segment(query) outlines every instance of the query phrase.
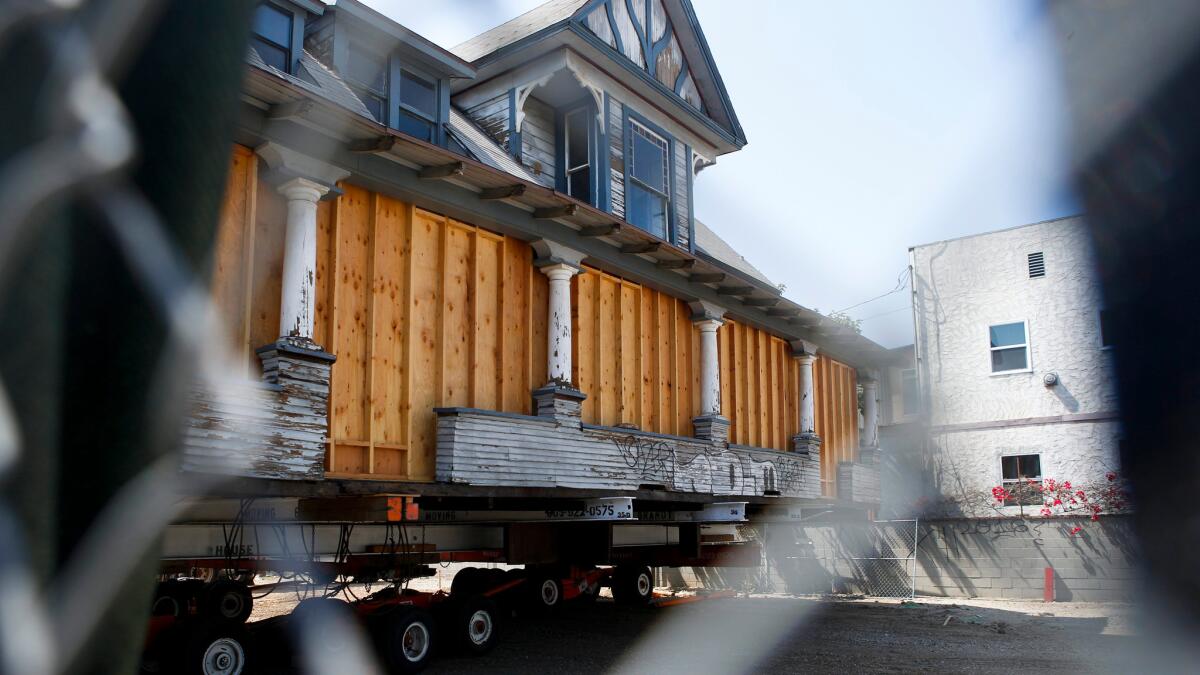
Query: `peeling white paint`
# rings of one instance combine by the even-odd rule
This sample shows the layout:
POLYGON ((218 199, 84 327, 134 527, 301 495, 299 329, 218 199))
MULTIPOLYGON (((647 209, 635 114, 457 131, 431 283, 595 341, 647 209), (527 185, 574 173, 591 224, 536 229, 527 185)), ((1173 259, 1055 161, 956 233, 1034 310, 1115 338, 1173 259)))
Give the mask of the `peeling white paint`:
POLYGON ((548 355, 547 372, 551 383, 570 384, 572 376, 572 333, 570 291, 570 279, 579 272, 579 268, 563 263, 559 263, 545 266, 539 269, 549 278, 548 306, 549 328, 547 332, 548 338, 548 355))
POLYGON ((280 185, 278 190, 287 200, 287 218, 283 264, 280 315, 280 336, 312 339, 314 331, 315 299, 315 276, 317 261, 317 233, 316 229, 317 203, 329 188, 321 184, 304 178, 294 178, 280 185))

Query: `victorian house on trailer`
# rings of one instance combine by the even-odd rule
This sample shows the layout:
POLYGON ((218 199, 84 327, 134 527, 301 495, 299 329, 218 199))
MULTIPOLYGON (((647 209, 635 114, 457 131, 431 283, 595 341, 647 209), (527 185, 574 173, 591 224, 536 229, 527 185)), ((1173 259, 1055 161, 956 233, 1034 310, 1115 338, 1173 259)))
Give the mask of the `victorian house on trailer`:
POLYGON ((447 51, 356 1, 269 0, 258 6, 213 273, 213 295, 241 364, 241 377, 217 392, 200 387, 185 441, 186 469, 237 474, 276 482, 374 483, 380 493, 432 494, 449 485, 566 494, 680 494, 704 501, 841 500, 869 507, 879 499, 877 471, 859 444, 874 445, 875 396, 868 396, 860 438, 859 376, 884 352, 876 344, 791 301, 694 216, 695 175, 747 141, 688 0, 555 0, 447 51))

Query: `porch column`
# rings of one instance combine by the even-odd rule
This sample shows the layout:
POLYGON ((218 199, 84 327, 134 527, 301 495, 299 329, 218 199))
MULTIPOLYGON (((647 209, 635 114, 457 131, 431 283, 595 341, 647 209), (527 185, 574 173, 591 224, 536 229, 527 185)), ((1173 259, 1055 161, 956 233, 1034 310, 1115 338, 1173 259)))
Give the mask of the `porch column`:
POLYGON ((721 395, 717 332, 723 323, 724 309, 703 300, 690 303, 693 324, 700 330, 700 347, 700 406, 699 415, 693 419, 694 435, 698 438, 711 440, 718 443, 727 443, 730 421, 721 414, 721 395))
POLYGON ((808 452, 819 451, 821 440, 815 431, 814 385, 813 366, 816 359, 817 348, 814 344, 801 340, 791 342, 793 356, 797 359, 800 374, 798 434, 793 438, 793 449, 798 452, 808 452))
POLYGON ((277 191, 287 199, 287 210, 281 286, 279 339, 296 345, 319 350, 313 341, 314 327, 316 274, 317 203, 341 180, 349 176, 349 172, 275 143, 269 142, 258 147, 255 152, 268 168, 260 174, 262 179, 277 185, 277 191))
POLYGON ((315 278, 317 259, 316 244, 317 232, 316 227, 317 203, 329 188, 306 178, 293 178, 280 185, 277 191, 287 199, 287 215, 281 291, 279 337, 294 338, 304 341, 312 341, 314 333, 315 278))
POLYGON ((860 444, 858 461, 863 464, 873 464, 877 463, 879 453, 878 424, 878 378, 874 371, 859 371, 859 381, 863 388, 863 429, 860 438, 860 444))
POLYGON ((548 335, 547 369, 549 381, 565 386, 572 386, 572 356, 573 344, 570 293, 570 279, 581 270, 566 263, 558 263, 541 267, 541 271, 549 278, 548 306, 548 335))
POLYGON ((534 263, 549 279, 547 322, 547 367, 548 383, 532 392, 535 414, 553 417, 562 422, 576 425, 580 423, 582 403, 587 396, 575 387, 572 380, 572 357, 573 345, 570 282, 572 277, 580 272, 583 254, 551 241, 542 239, 531 244, 538 256, 534 263))

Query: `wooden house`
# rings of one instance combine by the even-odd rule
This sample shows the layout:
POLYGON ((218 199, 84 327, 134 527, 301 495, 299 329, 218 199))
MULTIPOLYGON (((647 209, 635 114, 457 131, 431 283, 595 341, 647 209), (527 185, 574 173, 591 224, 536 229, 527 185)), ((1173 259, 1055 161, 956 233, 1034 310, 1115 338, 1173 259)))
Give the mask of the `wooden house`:
POLYGON ((694 176, 747 142, 689 0, 554 0, 447 51, 356 1, 265 0, 257 10, 212 277, 212 295, 238 365, 219 385, 198 386, 184 444, 185 469, 280 481, 354 482, 358 491, 424 493, 457 486, 524 494, 620 494, 739 495, 743 501, 836 499, 867 505, 878 500, 878 469, 873 465, 874 387, 865 375, 884 350, 854 332, 782 296, 778 288, 736 253, 694 214, 694 176))

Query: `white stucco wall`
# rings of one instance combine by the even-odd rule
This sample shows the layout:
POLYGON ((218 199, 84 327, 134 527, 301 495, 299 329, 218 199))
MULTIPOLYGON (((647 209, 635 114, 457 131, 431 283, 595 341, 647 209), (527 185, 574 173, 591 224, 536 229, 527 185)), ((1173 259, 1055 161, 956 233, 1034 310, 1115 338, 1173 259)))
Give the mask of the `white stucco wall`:
POLYGON ((912 251, 916 344, 926 420, 930 430, 929 459, 937 487, 947 499, 976 491, 986 492, 1000 481, 1000 455, 1040 453, 1044 476, 1077 481, 1090 480, 1115 467, 1118 426, 1114 420, 1053 423, 1039 418, 1093 416, 1103 417, 1118 410, 1110 351, 1101 347, 1099 321, 1102 299, 1094 271, 1090 243, 1082 218, 1074 217, 916 247, 912 251), (1026 321, 1030 371, 995 375, 991 371, 988 326, 1019 321, 1026 321), (1039 251, 1044 253, 1046 276, 1030 280, 1026 255, 1039 251), (1057 373, 1059 384, 1048 388, 1042 381, 1047 373, 1057 373), (980 430, 968 427, 989 423, 1004 427, 980 430))

